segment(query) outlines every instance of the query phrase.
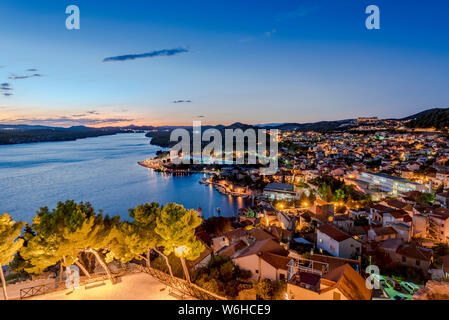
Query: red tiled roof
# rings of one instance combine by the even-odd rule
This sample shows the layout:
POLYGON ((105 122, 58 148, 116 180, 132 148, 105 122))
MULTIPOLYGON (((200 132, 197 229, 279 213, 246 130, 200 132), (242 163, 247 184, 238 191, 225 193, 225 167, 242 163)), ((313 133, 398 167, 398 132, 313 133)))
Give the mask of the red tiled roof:
POLYGON ((284 239, 286 239, 290 236, 292 232, 282 228, 275 226, 269 226, 265 228, 264 227, 264 231, 269 233, 278 240, 280 241, 284 239))
POLYGON ((403 221, 406 222, 412 222, 412 220, 413 220, 411 216, 407 215, 406 217, 405 215, 403 221))
POLYGON ((397 232, 394 228, 390 227, 381 227, 377 228, 375 228, 371 229, 375 232, 376 235, 384 235, 397 234, 397 232))
POLYGON ((260 254, 264 252, 268 252, 275 253, 281 255, 287 256, 288 255, 288 251, 286 250, 275 241, 271 239, 267 239, 265 240, 257 241, 250 246, 242 250, 238 256, 234 258, 239 258, 255 254, 260 254))
POLYGON ((311 273, 305 272, 301 272, 299 273, 300 283, 303 283, 308 284, 312 286, 316 286, 318 282, 319 282, 321 278, 319 275, 311 273))
POLYGON ((351 236, 345 233, 333 226, 328 224, 326 224, 321 226, 317 229, 321 232, 327 235, 331 238, 339 242, 343 241, 349 238, 351 238, 351 236))
POLYGON ((210 243, 212 240, 210 236, 207 232, 203 231, 199 231, 201 232, 196 233, 197 238, 198 238, 202 241, 207 244, 211 244, 210 243))
POLYGON ((367 289, 365 279, 352 268, 349 264, 346 264, 324 275, 323 278, 332 281, 336 283, 335 287, 349 300, 370 300, 371 298, 372 290, 367 289))
POLYGON ((224 247, 218 251, 217 252, 216 254, 219 255, 224 256, 231 257, 237 252, 247 247, 246 243, 244 241, 240 240, 236 242, 235 242, 229 246, 224 247))
POLYGON ((400 255, 414 259, 421 260, 430 261, 432 254, 432 252, 423 248, 419 247, 412 243, 413 244, 407 245, 403 245, 399 246, 396 252, 400 255))
POLYGON ((287 270, 288 268, 288 264, 291 260, 292 258, 275 254, 273 253, 268 252, 264 252, 261 257, 262 259, 272 266, 277 269, 287 270))
POLYGON ((444 207, 439 207, 435 209, 433 213, 439 216, 444 219, 448 219, 449 217, 449 209, 443 208, 444 207))
POLYGON ((393 200, 387 200, 386 203, 390 206, 395 208, 402 209, 408 205, 406 202, 403 202, 396 199, 391 199, 393 200))
POLYGON ((205 259, 208 255, 210 255, 213 251, 210 247, 205 244, 205 248, 198 258, 193 261, 189 261, 188 264, 191 266, 195 266, 200 263, 201 263, 201 261, 205 259))
POLYGON ((374 205, 373 205, 369 208, 372 208, 378 211, 383 211, 387 212, 395 210, 391 208, 380 204, 376 204, 374 205))
POLYGON ((258 241, 263 240, 270 239, 274 239, 275 237, 264 230, 259 228, 253 228, 255 229, 251 229, 248 231, 248 235, 249 235, 258 241))
POLYGON ((409 215, 408 214, 408 213, 403 210, 395 210, 391 212, 387 212, 396 219, 398 219, 402 218, 409 215))
MULTIPOLYGON (((346 264, 355 264, 359 265, 359 270, 360 268, 360 261, 356 260, 343 258, 324 255, 317 254, 313 254, 310 258, 310 260, 318 262, 327 263, 328 265, 328 272, 330 272, 339 267, 346 264)), ((322 264, 318 263, 314 264, 313 268, 316 270, 321 270, 321 268, 322 264)))
POLYGON ((246 235, 246 230, 242 229, 243 228, 239 228, 228 232, 224 235, 227 239, 236 239, 242 237, 246 235))

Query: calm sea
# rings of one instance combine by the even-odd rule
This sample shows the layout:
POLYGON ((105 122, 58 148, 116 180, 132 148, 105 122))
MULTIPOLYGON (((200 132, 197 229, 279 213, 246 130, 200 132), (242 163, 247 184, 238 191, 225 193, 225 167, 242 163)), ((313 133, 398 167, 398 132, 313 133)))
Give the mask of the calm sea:
POLYGON ((105 214, 114 215, 118 214, 125 220, 128 216, 128 209, 146 202, 156 201, 162 203, 175 202, 194 209, 201 207, 205 218, 215 215, 232 216, 237 213, 238 208, 247 206, 245 199, 222 195, 211 187, 199 184, 202 174, 179 176, 164 175, 138 165, 137 162, 153 156, 159 148, 149 144, 149 139, 142 134, 132 133, 62 142, 53 142, 0 146, 0 213, 8 212, 14 219, 30 222, 39 208, 43 206, 54 208, 58 201, 72 200, 90 202, 96 210, 103 209, 105 214), (222 209, 220 213, 216 212, 218 208, 222 209))

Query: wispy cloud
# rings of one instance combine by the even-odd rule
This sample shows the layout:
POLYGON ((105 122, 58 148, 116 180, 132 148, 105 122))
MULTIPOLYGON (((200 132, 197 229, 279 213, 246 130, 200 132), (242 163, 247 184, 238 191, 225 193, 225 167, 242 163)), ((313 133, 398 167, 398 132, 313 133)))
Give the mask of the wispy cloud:
POLYGON ((1 84, 0 85, 0 90, 12 90, 12 88, 10 84, 11 83, 3 83, 1 84))
POLYGON ((7 97, 14 95, 10 92, 13 90, 10 83, 5 82, 0 84, 0 94, 1 94, 7 97))
POLYGON ((173 103, 192 103, 192 101, 190 100, 177 100, 173 101, 173 103))
POLYGON ((277 15, 276 20, 278 22, 285 20, 295 19, 301 17, 303 17, 312 13, 316 12, 319 8, 318 6, 310 6, 302 5, 293 10, 288 12, 282 13, 277 15))
POLYGON ((150 58, 162 56, 172 56, 177 54, 184 53, 188 52, 188 50, 183 48, 177 48, 173 49, 165 49, 139 54, 132 54, 110 57, 106 57, 108 58, 103 59, 103 62, 108 62, 125 61, 146 58, 150 58))
POLYGON ((238 40, 238 41, 243 43, 252 41, 253 39, 254 41, 254 37, 247 37, 243 38, 238 40))
POLYGON ((270 30, 272 31, 265 32, 265 36, 270 37, 275 33, 278 31, 275 29, 270 30))
POLYGON ((95 110, 91 110, 89 111, 85 111, 85 113, 75 114, 74 114, 71 116, 75 118, 79 118, 86 117, 92 115, 100 115, 100 113, 95 110))
POLYGON ((27 75, 23 75, 17 76, 19 75, 13 75, 9 76, 9 79, 12 80, 29 79, 27 78, 41 77, 44 75, 36 73, 34 74, 27 75))
POLYGON ((85 126, 91 125, 112 124, 124 122, 128 122, 133 121, 133 119, 125 118, 81 118, 62 116, 63 117, 47 118, 18 118, 11 121, 15 123, 30 124, 39 125, 66 126, 87 125, 85 126))
POLYGON ((31 69, 27 69, 26 71, 31 72, 37 72, 38 70, 39 69, 32 68, 31 69))

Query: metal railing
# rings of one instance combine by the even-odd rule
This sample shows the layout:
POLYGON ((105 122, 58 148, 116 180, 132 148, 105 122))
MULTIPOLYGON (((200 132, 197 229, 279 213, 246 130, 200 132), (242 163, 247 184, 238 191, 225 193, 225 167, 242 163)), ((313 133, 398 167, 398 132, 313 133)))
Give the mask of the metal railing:
POLYGON ((20 298, 21 300, 25 298, 31 297, 44 294, 50 291, 54 291, 54 290, 58 289, 58 285, 55 283, 51 283, 47 284, 43 284, 30 287, 26 288, 20 289, 20 298))
POLYGON ((176 291, 179 292, 181 297, 186 295, 200 300, 227 300, 227 298, 216 294, 206 290, 200 287, 195 284, 187 282, 186 280, 175 277, 168 274, 160 270, 139 265, 139 268, 144 272, 154 277, 167 286, 176 291))
MULTIPOLYGON (((64 282, 60 284, 60 283, 55 281, 54 283, 48 283, 20 289, 20 300, 31 297, 45 294, 54 291, 67 289, 67 288, 64 282)), ((89 285, 97 282, 101 282, 109 279, 107 275, 97 275, 93 274, 90 278, 81 279, 79 284, 80 286, 89 285)), ((113 275, 113 285, 117 279, 120 275, 113 275)))
MULTIPOLYGON (((180 297, 188 296, 202 300, 227 300, 227 298, 208 291, 192 283, 187 282, 186 280, 171 276, 163 271, 157 269, 145 267, 141 265, 138 265, 138 269, 142 272, 144 272, 154 277, 167 286, 170 287, 172 292, 177 292, 180 297)), ((56 282, 53 283, 43 284, 21 289, 20 290, 20 299, 30 298, 31 297, 48 293, 52 291, 67 289, 64 284, 60 285, 56 282)), ((98 282, 108 280, 107 276, 103 275, 97 277, 85 278, 80 281, 80 286, 85 285, 89 285, 98 282)), ((118 277, 120 275, 114 275, 114 280, 118 277)))
POLYGON ((319 275, 321 276, 329 271, 329 264, 327 263, 313 260, 304 258, 298 256, 296 257, 292 257, 292 260, 288 263, 288 267, 287 278, 289 281, 295 275, 299 272, 305 272, 319 275))

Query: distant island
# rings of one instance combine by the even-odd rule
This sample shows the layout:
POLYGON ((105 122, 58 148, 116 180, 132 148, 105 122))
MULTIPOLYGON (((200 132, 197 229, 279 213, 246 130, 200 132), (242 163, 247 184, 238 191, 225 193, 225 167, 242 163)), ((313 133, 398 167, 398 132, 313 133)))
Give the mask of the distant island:
POLYGON ((90 137, 94 137, 117 134, 124 131, 122 129, 114 128, 102 128, 100 129, 84 127, 58 128, 31 126, 16 126, 0 125, 0 145, 15 144, 30 143, 56 141, 71 141, 90 137))

